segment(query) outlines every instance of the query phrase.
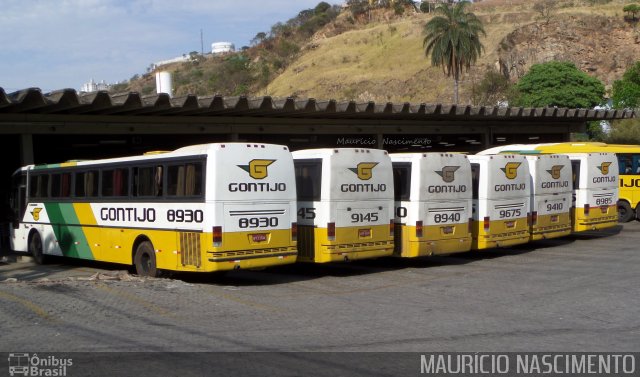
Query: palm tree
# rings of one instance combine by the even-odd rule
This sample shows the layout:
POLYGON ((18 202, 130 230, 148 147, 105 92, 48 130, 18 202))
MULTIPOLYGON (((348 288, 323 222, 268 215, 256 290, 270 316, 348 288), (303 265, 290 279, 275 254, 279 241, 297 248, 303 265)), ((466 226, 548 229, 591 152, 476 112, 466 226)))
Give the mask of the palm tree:
POLYGON ((426 56, 431 55, 431 66, 442 66, 444 74, 449 77, 454 76, 454 103, 458 104, 458 85, 463 69, 468 70, 481 54, 484 48, 480 41, 480 34, 486 36, 482 23, 474 13, 465 11, 469 1, 463 1, 451 6, 442 4, 435 9, 436 16, 425 25, 424 30, 426 36, 423 41, 426 56))

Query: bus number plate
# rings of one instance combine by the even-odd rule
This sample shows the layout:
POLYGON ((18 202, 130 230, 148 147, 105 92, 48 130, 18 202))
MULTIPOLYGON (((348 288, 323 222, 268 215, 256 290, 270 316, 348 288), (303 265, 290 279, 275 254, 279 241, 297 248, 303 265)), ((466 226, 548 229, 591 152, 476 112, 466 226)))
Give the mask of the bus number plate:
POLYGON ((505 224, 507 228, 513 228, 515 225, 515 221, 506 221, 505 224))
POLYGON ((452 226, 446 226, 441 228, 444 235, 448 235, 453 233, 454 231, 454 227, 452 226))
POLYGON ((558 222, 559 216, 557 215, 552 215, 551 218, 551 222, 558 222))
POLYGON ((609 206, 605 206, 607 205, 603 206, 600 206, 600 211, 601 209, 602 214, 607 214, 608 212, 609 206))
POLYGON ((261 233, 259 234, 251 234, 252 240, 254 242, 263 242, 267 241, 267 234, 261 233))
POLYGON ((360 238, 371 237, 371 230, 369 229, 359 229, 359 236, 360 238))

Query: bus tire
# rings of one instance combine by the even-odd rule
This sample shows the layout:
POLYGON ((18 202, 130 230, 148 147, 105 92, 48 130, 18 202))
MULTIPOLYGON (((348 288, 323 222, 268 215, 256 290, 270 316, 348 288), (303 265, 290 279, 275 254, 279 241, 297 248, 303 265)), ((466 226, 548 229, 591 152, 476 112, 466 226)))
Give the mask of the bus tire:
POLYGON ((617 208, 618 206, 618 218, 620 223, 625 223, 631 221, 635 216, 635 214, 630 205, 628 202, 621 200, 622 201, 618 201, 617 208))
POLYGON ((36 230, 32 235, 29 241, 29 251, 33 258, 36 264, 42 265, 46 263, 47 259, 43 251, 43 247, 42 240, 40 235, 36 230))
POLYGON ((152 277, 156 277, 159 275, 158 270, 156 266, 156 260, 155 251, 152 245, 149 241, 144 241, 139 244, 136 249, 134 256, 134 264, 137 275, 141 276, 152 277))
POLYGON ((636 216, 636 220, 639 221, 640 221, 640 205, 639 203, 636 207, 635 212, 636 216))

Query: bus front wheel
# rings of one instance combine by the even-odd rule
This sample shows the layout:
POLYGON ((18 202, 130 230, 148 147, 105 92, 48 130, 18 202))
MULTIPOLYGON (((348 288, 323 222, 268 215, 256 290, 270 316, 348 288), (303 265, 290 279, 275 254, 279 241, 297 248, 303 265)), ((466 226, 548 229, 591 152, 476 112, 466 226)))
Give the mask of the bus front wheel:
POLYGON ((629 203, 625 201, 618 201, 618 214, 619 222, 623 223, 631 221, 635 216, 635 214, 631 207, 629 203))
POLYGON ((149 241, 145 241, 140 243, 136 249, 134 256, 134 263, 136 272, 139 276, 158 277, 158 271, 156 266, 156 262, 155 251, 152 245, 149 241))
POLYGON ((46 257, 43 252, 43 246, 42 242, 41 237, 38 232, 34 232, 29 242, 29 251, 33 258, 36 264, 42 265, 46 263, 46 257))

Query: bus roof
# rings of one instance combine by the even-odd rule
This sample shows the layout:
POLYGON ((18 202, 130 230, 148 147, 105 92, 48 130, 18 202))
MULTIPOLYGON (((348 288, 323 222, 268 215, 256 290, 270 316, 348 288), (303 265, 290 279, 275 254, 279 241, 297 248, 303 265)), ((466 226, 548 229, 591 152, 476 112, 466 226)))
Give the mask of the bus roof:
POLYGON ((141 155, 137 155, 104 159, 90 160, 71 160, 61 163, 32 165, 24 166, 19 170, 30 170, 49 169, 89 165, 96 165, 112 163, 118 163, 132 161, 148 161, 158 159, 164 159, 172 157, 182 157, 206 155, 215 151, 221 150, 227 147, 238 148, 244 146, 247 148, 282 148, 288 151, 288 147, 283 145, 259 143, 250 143, 231 142, 227 143, 213 143, 194 145, 184 147, 171 151, 166 152, 156 151, 148 152, 141 155))

